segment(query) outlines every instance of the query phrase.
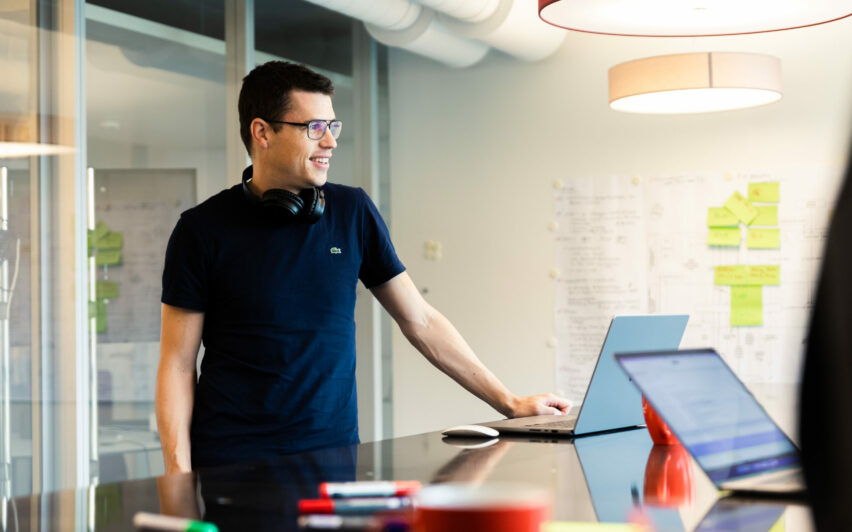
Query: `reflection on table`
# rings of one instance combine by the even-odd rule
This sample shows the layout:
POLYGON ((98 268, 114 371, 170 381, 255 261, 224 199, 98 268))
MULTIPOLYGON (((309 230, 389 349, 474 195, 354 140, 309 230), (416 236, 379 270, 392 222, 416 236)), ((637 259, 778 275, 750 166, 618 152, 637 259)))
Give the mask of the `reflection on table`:
POLYGON ((659 531, 726 530, 768 531, 777 521, 781 530, 810 531, 808 511, 805 507, 722 499, 702 472, 675 446, 654 446, 644 428, 569 440, 502 437, 491 446, 445 439, 437 432, 352 446, 297 454, 272 460, 202 470, 188 474, 102 485, 98 487, 13 499, 18 530, 71 529, 69 523, 77 523, 77 529, 132 530, 132 517, 138 510, 212 521, 222 530, 297 530, 298 500, 316 497, 320 481, 376 480, 417 480, 425 484, 464 482, 480 485, 493 482, 518 482, 545 488, 552 496, 553 520, 621 522, 644 519, 659 531))

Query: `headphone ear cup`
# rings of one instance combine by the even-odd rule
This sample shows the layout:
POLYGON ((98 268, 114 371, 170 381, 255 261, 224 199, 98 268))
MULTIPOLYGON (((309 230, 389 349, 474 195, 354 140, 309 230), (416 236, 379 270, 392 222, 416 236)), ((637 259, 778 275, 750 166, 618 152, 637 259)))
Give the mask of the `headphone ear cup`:
POLYGON ((268 189, 263 195, 260 201, 264 209, 268 212, 273 212, 277 215, 282 215, 287 219, 293 219, 300 216, 304 208, 305 202, 300 196, 283 189, 268 189))
POLYGON ((324 191, 318 187, 302 190, 299 195, 303 202, 304 206, 300 218, 310 224, 316 223, 321 217, 324 211, 325 204, 324 191))

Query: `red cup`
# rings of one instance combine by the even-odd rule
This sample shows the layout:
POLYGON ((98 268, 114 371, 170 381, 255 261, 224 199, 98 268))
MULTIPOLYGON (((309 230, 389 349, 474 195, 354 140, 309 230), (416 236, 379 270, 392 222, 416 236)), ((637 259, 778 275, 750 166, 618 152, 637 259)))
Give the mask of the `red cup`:
POLYGON ((537 487, 511 483, 491 483, 479 485, 449 483, 425 487, 419 494, 416 500, 415 521, 415 532, 539 532, 542 524, 548 519, 550 511, 550 499, 547 492, 537 487))
POLYGON ((643 395, 642 400, 643 412, 647 427, 653 442, 658 445, 665 445, 680 444, 679 440, 650 404, 643 395))
POLYGON ((666 445, 654 445, 647 459, 644 480, 644 499, 646 503, 654 505, 672 507, 692 503, 694 499, 694 489, 692 461, 686 449, 681 444, 670 444, 666 445))

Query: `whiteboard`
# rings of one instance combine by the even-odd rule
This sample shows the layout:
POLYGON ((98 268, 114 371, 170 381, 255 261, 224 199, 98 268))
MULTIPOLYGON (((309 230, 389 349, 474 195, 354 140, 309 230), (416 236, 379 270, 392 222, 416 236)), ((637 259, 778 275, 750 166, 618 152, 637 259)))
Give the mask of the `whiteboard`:
POLYGON ((827 168, 765 172, 711 172, 691 174, 590 177, 570 177, 558 183, 553 196, 556 220, 555 252, 559 273, 556 284, 555 310, 557 389, 571 401, 581 402, 611 317, 618 314, 664 314, 685 313, 691 316, 680 347, 714 347, 745 382, 797 382, 815 283, 840 174, 827 168), (781 249, 746 249, 744 228, 739 249, 707 246, 707 208, 721 206, 735 190, 746 196, 749 182, 776 181, 780 183, 779 221, 781 249), (780 264, 780 286, 763 286, 763 325, 746 327, 730 325, 730 286, 714 286, 714 267, 735 264, 780 264))
POLYGON ((95 218, 108 226, 111 231, 120 232, 123 236, 122 263, 115 266, 97 266, 95 280, 118 282, 119 296, 106 302, 106 331, 98 334, 98 344, 137 342, 158 342, 160 334, 160 306, 161 282, 165 252, 170 235, 182 212, 195 205, 196 169, 96 169, 95 174, 95 218))

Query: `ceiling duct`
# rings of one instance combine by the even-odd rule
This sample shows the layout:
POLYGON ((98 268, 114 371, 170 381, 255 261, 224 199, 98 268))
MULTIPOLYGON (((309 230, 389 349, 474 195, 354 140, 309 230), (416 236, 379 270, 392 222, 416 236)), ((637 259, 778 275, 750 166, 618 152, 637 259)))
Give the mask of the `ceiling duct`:
MULTIPOLYGON (((529 1, 525 0, 497 0, 497 5, 492 14, 483 20, 469 22, 443 14, 438 17, 453 33, 468 38, 480 40, 498 49, 519 59, 530 61, 540 60, 550 55, 558 49, 565 37, 566 32, 542 21, 529 1)), ((422 3, 439 2, 443 4, 467 4, 467 0, 421 0, 422 3)), ((441 10, 449 13, 449 6, 441 10)))
POLYGON ((416 0, 420 3, 442 13, 467 22, 480 22, 485 20, 494 14, 499 5, 499 0, 416 0))
POLYGON ((312 3, 325 8, 334 10, 364 22, 369 33, 378 41, 386 45, 402 48, 454 67, 467 67, 479 61, 488 52, 488 45, 459 36, 447 30, 440 22, 433 11, 409 0, 371 0, 367 2, 360 0, 306 0, 312 3))
POLYGON ((356 19, 391 30, 403 30, 413 25, 423 9, 421 5, 408 0, 372 0, 368 1, 358 0, 306 0, 309 2, 324 8, 336 11, 356 19))
POLYGON ((428 57, 453 67, 462 68, 471 66, 479 61, 485 56, 489 49, 487 45, 479 41, 462 38, 450 32, 438 19, 434 11, 423 8, 417 20, 412 26, 403 30, 388 30, 372 24, 365 24, 367 30, 373 38, 385 45, 397 47, 428 57))

